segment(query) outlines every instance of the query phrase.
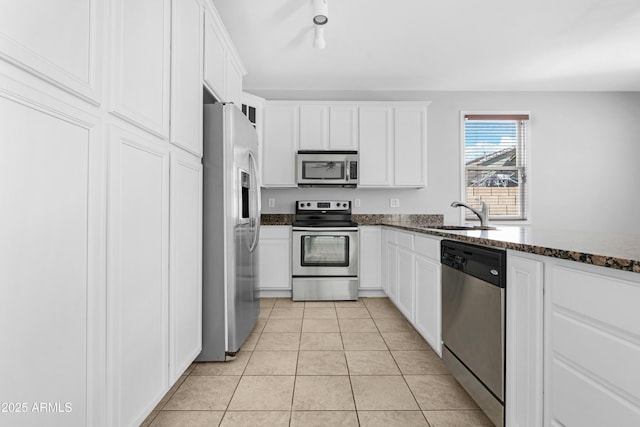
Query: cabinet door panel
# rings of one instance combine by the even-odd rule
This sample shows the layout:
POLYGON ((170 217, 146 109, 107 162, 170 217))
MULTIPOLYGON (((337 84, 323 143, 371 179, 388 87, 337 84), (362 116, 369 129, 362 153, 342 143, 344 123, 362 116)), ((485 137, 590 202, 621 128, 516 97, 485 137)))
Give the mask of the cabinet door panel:
POLYGON ((414 257, 413 253, 398 246, 397 253, 397 300, 396 304, 398 308, 410 322, 414 322, 413 313, 413 304, 415 279, 414 270, 414 257))
POLYGON ((299 110, 297 106, 268 106, 265 116, 263 162, 263 186, 271 186, 296 187, 295 169, 296 153, 298 149, 299 123, 299 110))
POLYGON ((241 106, 242 91, 242 72, 239 70, 234 61, 231 60, 231 54, 227 53, 227 68, 226 91, 226 102, 234 102, 237 106, 241 106))
POLYGON ((269 289, 274 290, 291 290, 290 247, 290 237, 288 232, 286 238, 261 238, 259 244, 259 285, 261 290, 269 289))
POLYGON ((379 107, 361 106, 359 112, 359 186, 388 186, 392 185, 393 145, 393 133, 392 128, 393 110, 389 107, 379 107))
POLYGON ((441 355, 441 341, 440 337, 441 325, 441 268, 440 263, 428 259, 421 256, 415 256, 415 325, 416 329, 425 339, 438 355, 441 355))
POLYGON ((202 165, 199 158, 191 156, 174 149, 171 154, 171 169, 170 262, 170 343, 170 383, 175 382, 200 352, 202 335, 202 289, 201 270, 202 248, 202 165))
POLYGON ((326 150, 329 146, 329 107, 325 106, 309 105, 304 105, 300 107, 300 142, 299 146, 301 150, 326 150))
POLYGON ((395 136, 394 140, 395 144, 394 156, 395 160, 395 186, 422 186, 426 185, 426 108, 420 107, 395 107, 395 136))
POLYGON ((218 100, 226 100, 225 88, 226 82, 225 76, 226 70, 226 51, 224 42, 220 33, 220 29, 217 27, 218 23, 209 13, 205 13, 204 40, 204 82, 214 94, 218 100))
POLYGON ((397 305, 398 281, 398 251, 397 247, 391 244, 387 243, 386 248, 386 285, 385 290, 389 299, 397 305))
POLYGON ((360 289, 382 289, 382 242, 381 236, 382 232, 380 227, 375 226, 373 227, 359 227, 360 249, 360 267, 359 271, 360 289))
POLYGON ((168 152, 156 141, 112 127, 111 136, 110 186, 109 205, 109 228, 108 321, 108 407, 108 425, 129 425, 141 423, 168 388, 168 204, 168 152))
POLYGON ((619 271, 561 260, 545 260, 544 325, 544 399, 544 409, 545 423, 551 425, 595 425, 609 424, 634 426, 640 423, 640 353, 637 338, 640 334, 640 314, 637 309, 637 303, 640 299, 640 281, 635 273, 619 271))
POLYGON ((2 13, 0 13, 0 48, 1 56, 26 71, 62 87, 66 90, 96 105, 100 102, 98 87, 99 81, 97 77, 98 41, 98 27, 99 19, 104 13, 102 2, 98 0, 59 0, 54 2, 50 1, 6 1, 2 3, 2 13))
POLYGON ((199 0, 183 0, 173 2, 172 49, 172 85, 171 89, 172 97, 171 120, 171 142, 198 156, 202 156, 202 62, 202 45, 201 41, 202 15, 199 0))
POLYGON ((506 294, 506 375, 505 379, 506 393, 505 411, 506 425, 521 427, 537 427, 542 425, 543 407, 543 390, 542 386, 543 370, 543 262, 523 258, 508 251, 507 267, 508 271, 508 286, 506 294))
POLYGON ((95 372, 99 365, 102 334, 95 327, 101 313, 97 309, 104 287, 95 274, 100 248, 96 252, 95 228, 100 229, 99 203, 95 195, 101 191, 99 174, 95 174, 94 152, 101 152, 99 133, 88 125, 86 119, 76 121, 70 117, 29 103, 6 98, 0 95, 0 201, 0 325, 3 348, 0 352, 0 402, 30 402, 27 413, 0 413, 0 424, 15 426, 54 425, 82 426, 96 424, 92 413, 101 379, 95 372), (55 402, 70 403, 71 411, 63 414, 52 412, 33 412, 33 402, 55 402))
POLYGON ((170 0, 115 0, 114 5, 114 22, 111 58, 113 66, 112 81, 111 112, 125 120, 160 137, 169 137, 170 59, 170 0))
POLYGON ((358 106, 330 106, 329 136, 329 148, 333 150, 358 150, 358 106))

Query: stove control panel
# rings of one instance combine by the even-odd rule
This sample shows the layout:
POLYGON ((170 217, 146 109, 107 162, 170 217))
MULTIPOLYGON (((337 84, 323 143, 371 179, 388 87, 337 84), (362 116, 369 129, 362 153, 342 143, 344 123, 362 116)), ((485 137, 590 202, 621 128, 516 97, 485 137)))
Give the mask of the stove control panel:
POLYGON ((320 210, 324 211, 351 210, 351 201, 296 201, 296 210, 299 211, 315 211, 320 210))

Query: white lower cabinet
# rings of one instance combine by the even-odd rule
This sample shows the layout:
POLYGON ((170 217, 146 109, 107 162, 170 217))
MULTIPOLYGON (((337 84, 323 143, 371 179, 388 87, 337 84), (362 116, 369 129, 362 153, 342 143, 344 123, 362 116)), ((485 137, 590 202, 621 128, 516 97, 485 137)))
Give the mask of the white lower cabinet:
POLYGON ((414 306, 414 327, 425 339, 437 354, 441 356, 441 275, 440 250, 440 238, 415 235, 415 248, 414 269, 415 273, 414 306))
POLYGON ((506 361, 505 424, 509 427, 542 427, 543 404, 542 400, 543 367, 543 262, 534 256, 508 250, 507 263, 506 313, 506 361))
POLYGON ((276 293, 284 291, 290 293, 291 289, 291 226, 266 226, 262 225, 260 229, 260 235, 258 248, 259 264, 258 288, 261 292, 261 296, 268 296, 269 291, 276 291, 276 293))
POLYGON ((169 348, 169 380, 172 384, 178 379, 200 352, 202 347, 202 174, 202 164, 200 159, 172 146, 170 156, 170 272, 169 283, 170 323, 169 348))
POLYGON ((169 381, 168 333, 169 319, 168 264, 169 232, 169 159, 167 145, 152 137, 113 126, 110 130, 110 152, 107 260, 107 425, 118 426, 140 425, 168 389, 169 381))
POLYGON ((414 323, 413 311, 414 299, 415 278, 414 269, 414 260, 415 256, 411 250, 403 247, 398 247, 396 252, 397 256, 396 264, 397 280, 397 294, 396 305, 409 322, 414 323))
MULTIPOLYGON (((385 289, 387 296, 393 303, 397 304, 398 283, 397 276, 397 246, 393 243, 388 241, 385 245, 384 249, 385 253, 385 264, 386 262, 385 274, 386 278, 385 289)), ((391 231, 389 237, 395 236, 396 232, 391 231)))
POLYGON ((383 285, 386 294, 406 318, 425 339, 437 354, 441 355, 441 276, 440 251, 440 238, 425 236, 421 234, 385 229, 383 233, 383 254, 385 255, 386 281, 383 285))
POLYGON ((544 388, 544 426, 640 426, 640 311, 638 307, 640 300, 640 274, 572 262, 550 259, 545 265, 544 388))
POLYGON ((361 226, 359 229, 359 258, 360 262, 359 269, 359 288, 360 292, 377 291, 379 292, 383 290, 383 284, 382 275, 383 271, 382 264, 382 229, 378 226, 361 226))

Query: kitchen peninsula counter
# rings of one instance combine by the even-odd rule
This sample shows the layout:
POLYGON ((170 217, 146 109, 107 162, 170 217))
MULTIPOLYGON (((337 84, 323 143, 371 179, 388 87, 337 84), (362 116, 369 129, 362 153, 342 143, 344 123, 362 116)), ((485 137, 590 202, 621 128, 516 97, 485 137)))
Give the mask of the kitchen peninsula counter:
POLYGON ((384 221, 377 224, 413 232, 435 235, 445 238, 483 245, 535 254, 550 257, 575 261, 583 263, 640 273, 640 236, 606 233, 542 229, 528 226, 496 226, 496 230, 450 230, 434 229, 422 224, 403 221, 384 221))

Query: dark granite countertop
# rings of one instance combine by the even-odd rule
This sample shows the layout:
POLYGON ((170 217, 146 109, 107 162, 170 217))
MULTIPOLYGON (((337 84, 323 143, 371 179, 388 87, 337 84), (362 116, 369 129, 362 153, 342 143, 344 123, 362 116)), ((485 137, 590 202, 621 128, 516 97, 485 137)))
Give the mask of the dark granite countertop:
POLYGON ((261 225, 291 225, 293 221, 294 214, 261 214, 261 225))
MULTIPOLYGON (((375 225, 386 226, 408 231, 433 235, 451 239, 556 258, 564 259, 621 270, 640 273, 640 236, 634 235, 541 229, 527 226, 496 226, 496 230, 447 230, 428 228, 443 224, 443 215, 399 214, 354 214, 353 219, 361 225, 375 225)), ((291 225, 294 214, 263 214, 260 221, 264 225, 291 225)))
POLYGON ((513 250, 551 257, 569 260, 627 271, 640 273, 640 235, 631 235, 541 229, 525 226, 497 226, 495 230, 466 230, 460 231, 431 229, 427 226, 408 222, 389 222, 379 224, 382 225, 414 232, 429 234, 466 242, 513 250))

